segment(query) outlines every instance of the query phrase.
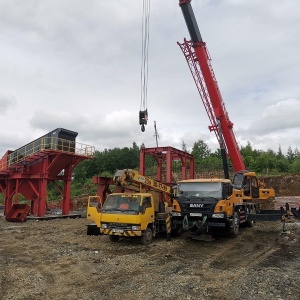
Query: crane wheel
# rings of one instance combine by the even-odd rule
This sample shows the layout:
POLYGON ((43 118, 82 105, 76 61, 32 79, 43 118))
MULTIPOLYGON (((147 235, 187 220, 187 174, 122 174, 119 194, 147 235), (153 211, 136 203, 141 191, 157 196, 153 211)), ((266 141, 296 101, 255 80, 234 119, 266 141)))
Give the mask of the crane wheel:
POLYGON ((140 239, 141 243, 141 244, 146 245, 147 245, 151 244, 153 236, 151 228, 147 228, 144 232, 140 239))
POLYGON ((240 224, 240 219, 239 212, 237 211, 235 211, 233 215, 231 227, 230 225, 230 235, 234 237, 235 237, 239 234, 240 224))
MULTIPOLYGON (((247 219, 245 223, 246 226, 248 227, 252 227, 254 226, 254 222, 253 220, 249 220, 247 219)), ((248 213, 253 214, 257 213, 256 212, 255 209, 251 209, 251 211, 248 207, 247 211, 247 215, 248 213)))
POLYGON ((252 220, 247 220, 246 222, 246 226, 249 227, 253 227, 254 225, 254 221, 252 220))

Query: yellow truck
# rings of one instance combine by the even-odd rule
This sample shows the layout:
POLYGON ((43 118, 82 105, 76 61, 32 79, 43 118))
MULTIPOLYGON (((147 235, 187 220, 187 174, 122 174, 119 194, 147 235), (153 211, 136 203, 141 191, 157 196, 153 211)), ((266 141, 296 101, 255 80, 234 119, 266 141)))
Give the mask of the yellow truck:
POLYGON ((259 212, 259 205, 261 201, 264 201, 275 197, 275 191, 271 188, 269 189, 260 187, 255 173, 247 171, 236 172, 233 180, 216 178, 208 179, 192 179, 179 181, 177 187, 177 195, 176 200, 180 207, 180 213, 173 213, 179 220, 182 219, 184 229, 188 229, 192 231, 209 233, 217 231, 228 231, 232 236, 238 235, 240 226, 253 226, 253 220, 252 215, 259 212))
POLYGON ((164 232, 167 234, 167 238, 170 239, 171 231, 178 235, 182 229, 182 222, 172 222, 172 214, 176 212, 179 213, 180 209, 177 201, 173 199, 172 188, 169 186, 150 178, 140 175, 137 171, 130 169, 117 171, 113 179, 115 185, 123 188, 123 192, 119 193, 113 193, 108 195, 102 206, 99 197, 90 197, 87 212, 87 218, 94 221, 94 226, 90 226, 88 230, 90 234, 98 233, 108 235, 111 241, 116 242, 120 237, 125 238, 139 238, 142 244, 146 245, 150 244, 157 233, 164 232))
POLYGON ((123 192, 109 194, 102 206, 99 197, 90 198, 87 211, 87 217, 95 222, 88 227, 88 234, 101 234, 108 235, 112 241, 116 241, 121 237, 139 237, 143 244, 150 244, 154 236, 160 232, 166 232, 169 240, 171 231, 178 236, 184 230, 189 230, 198 233, 205 233, 228 232, 234 236, 238 235, 241 226, 253 226, 253 215, 259 212, 259 202, 275 197, 275 190, 260 187, 255 173, 247 171, 237 172, 233 179, 209 178, 191 179, 179 181, 174 189, 169 186, 157 181, 141 175, 135 170, 118 170, 112 181, 118 187, 122 187, 123 192))

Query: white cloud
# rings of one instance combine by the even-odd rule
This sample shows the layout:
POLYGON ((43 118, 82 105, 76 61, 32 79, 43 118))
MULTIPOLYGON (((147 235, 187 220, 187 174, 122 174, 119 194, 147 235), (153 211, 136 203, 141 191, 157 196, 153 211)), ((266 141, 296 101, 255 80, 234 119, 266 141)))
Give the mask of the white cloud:
MULTIPOLYGON (((1 141, 0 152, 16 148, 58 127, 62 127, 79 132, 78 141, 94 145, 98 149, 131 146, 133 142, 151 147, 156 145, 153 124, 156 120, 160 138, 159 145, 181 148, 183 140, 191 150, 194 142, 202 138, 214 151, 217 147, 216 137, 208 129, 208 118, 184 58, 176 43, 189 35, 178 3, 171 1, 153 1, 151 5, 148 101, 149 120, 145 133, 141 133, 138 121, 140 97, 141 33, 142 3, 136 0, 125 3, 120 0, 100 1, 32 0, 23 1, 9 0, 0 0, 0 74, 1 88, 0 101, 2 122, 7 125, 0 134, 1 141)), ((253 147, 265 150, 271 147, 276 152, 280 144, 283 150, 290 146, 297 147, 300 141, 296 133, 299 128, 297 117, 299 113, 300 89, 298 81, 300 77, 299 37, 300 31, 298 14, 300 1, 260 0, 247 1, 225 0, 221 1, 191 1, 202 34, 212 58, 212 64, 231 120, 239 141, 244 146, 249 140, 253 147)))
POLYGON ((240 129, 238 133, 244 144, 249 141, 259 149, 270 149, 277 151, 280 146, 285 153, 290 145, 294 150, 300 143, 300 138, 298 134, 300 127, 300 121, 299 117, 300 113, 300 100, 294 99, 287 99, 266 107, 253 123, 246 129, 240 129))
POLYGON ((0 114, 2 114, 6 113, 9 109, 14 107, 15 105, 16 107, 17 102, 16 98, 12 95, 8 94, 5 94, 0 92, 0 114))

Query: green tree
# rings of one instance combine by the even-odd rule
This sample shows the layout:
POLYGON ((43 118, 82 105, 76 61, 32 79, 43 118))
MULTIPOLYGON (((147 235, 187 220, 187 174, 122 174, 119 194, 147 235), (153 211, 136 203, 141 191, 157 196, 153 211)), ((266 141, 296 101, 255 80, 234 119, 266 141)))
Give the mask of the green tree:
POLYGON ((183 139, 182 142, 182 151, 189 153, 188 152, 188 151, 186 147, 186 145, 183 139))
POLYGON ((288 148, 286 157, 291 164, 294 160, 295 159, 293 151, 290 145, 288 148))
POLYGON ((281 147, 279 144, 278 153, 277 151, 277 156, 280 158, 284 157, 283 153, 282 152, 281 147))
POLYGON ((198 140, 198 141, 194 143, 191 154, 194 156, 195 160, 196 161, 200 162, 206 158, 210 155, 211 151, 208 147, 208 145, 202 140, 198 140))
POLYGON ((298 156, 294 161, 292 164, 290 169, 293 174, 300 174, 300 156, 298 156))

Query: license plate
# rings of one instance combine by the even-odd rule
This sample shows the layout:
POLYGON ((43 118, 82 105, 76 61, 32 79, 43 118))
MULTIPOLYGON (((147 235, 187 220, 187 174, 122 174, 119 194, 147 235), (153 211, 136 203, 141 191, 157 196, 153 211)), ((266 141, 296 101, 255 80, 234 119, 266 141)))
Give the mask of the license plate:
POLYGON ((195 216, 202 217, 202 213, 190 213, 190 216, 195 216))
POLYGON ((125 231, 121 229, 113 229, 112 232, 115 233, 122 233, 125 231))

